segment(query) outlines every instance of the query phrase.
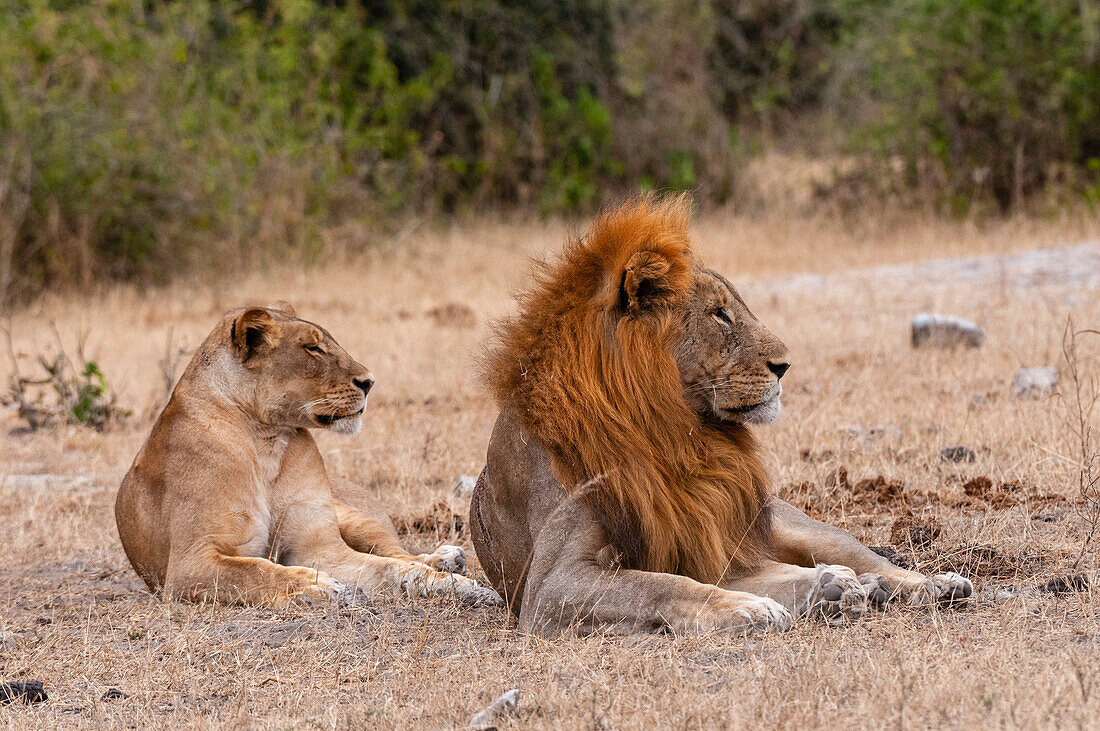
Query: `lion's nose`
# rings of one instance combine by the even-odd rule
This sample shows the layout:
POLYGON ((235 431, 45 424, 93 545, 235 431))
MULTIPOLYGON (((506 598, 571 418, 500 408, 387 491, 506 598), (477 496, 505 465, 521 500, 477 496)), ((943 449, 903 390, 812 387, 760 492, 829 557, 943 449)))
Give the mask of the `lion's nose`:
POLYGON ((363 391, 364 395, 368 394, 375 382, 373 376, 369 376, 359 379, 353 379, 354 385, 363 391))
POLYGON ((777 376, 777 380, 781 379, 790 367, 790 362, 777 362, 769 361, 767 364, 769 370, 777 376))

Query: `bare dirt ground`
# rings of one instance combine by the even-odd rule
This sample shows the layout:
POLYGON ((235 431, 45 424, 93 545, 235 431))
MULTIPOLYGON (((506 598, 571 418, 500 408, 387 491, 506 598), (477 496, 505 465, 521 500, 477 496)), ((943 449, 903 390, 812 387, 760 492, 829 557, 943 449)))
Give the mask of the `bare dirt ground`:
MULTIPOLYGON (((1019 400, 1009 386, 1020 366, 1054 365, 1066 372, 1060 347, 1067 314, 1081 327, 1100 326, 1100 249, 1097 222, 1019 221, 984 228, 929 221, 867 227, 801 220, 752 221, 712 215, 694 228, 706 260, 736 281, 750 306, 792 349, 784 418, 765 432, 780 495, 925 569, 951 569, 972 577, 980 594, 965 610, 919 611, 896 608, 844 628, 806 620, 786 634, 745 639, 728 636, 540 638, 521 635, 501 609, 461 610, 449 603, 376 598, 370 606, 276 611, 167 603, 147 593, 122 554, 113 520, 114 493, 165 397, 164 371, 179 373, 173 353, 193 349, 226 308, 287 298, 305 318, 324 324, 379 379, 360 436, 318 435, 331 472, 362 482, 392 506, 414 546, 457 540, 473 555, 464 523, 467 501, 451 493, 457 477, 479 471, 495 412, 476 380, 474 361, 491 319, 511 310, 510 290, 523 284, 533 257, 559 246, 564 227, 481 224, 417 233, 386 251, 305 272, 281 270, 239 275, 232 286, 184 284, 144 293, 125 287, 93 297, 49 297, 12 314, 9 324, 22 371, 60 339, 72 353, 80 336, 134 417, 104 434, 76 426, 29 433, 9 408, 0 415, 0 680, 42 679, 50 696, 44 704, 0 706, 0 725, 14 727, 456 728, 509 687, 523 691, 517 716, 506 724, 538 728, 939 726, 1092 727, 1100 716, 1100 599, 1088 591, 1053 593, 1036 589, 1051 578, 1098 569, 1093 551, 1072 571, 1082 538, 1065 380, 1054 397, 1019 400), (911 350, 908 321, 918 312, 956 313, 986 327, 986 342, 980 350, 911 350), (942 447, 973 449, 973 461, 945 462, 942 447), (125 697, 102 698, 113 687, 125 697)), ((1098 373, 1095 343, 1081 355, 1086 373, 1098 373)))

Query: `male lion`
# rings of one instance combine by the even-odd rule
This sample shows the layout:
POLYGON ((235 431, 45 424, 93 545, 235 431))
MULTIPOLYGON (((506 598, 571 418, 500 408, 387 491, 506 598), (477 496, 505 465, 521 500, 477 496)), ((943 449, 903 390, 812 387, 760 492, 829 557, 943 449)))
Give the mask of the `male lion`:
POLYGON ((500 603, 494 592, 463 576, 466 555, 456 546, 442 546, 433 554, 412 556, 402 548, 386 509, 348 482, 330 481, 320 453, 308 429, 319 427, 345 434, 357 433, 373 379, 369 371, 350 357, 322 327, 300 319, 288 304, 229 311, 196 352, 120 487, 116 503, 116 520, 121 540, 131 564, 150 589, 185 599, 280 606, 289 602, 336 596, 349 587, 366 591, 389 587, 409 594, 450 593, 470 603, 500 603))
POLYGON ((755 436, 746 425, 772 422, 780 412, 781 379, 790 365, 787 348, 756 319, 728 281, 702 265, 692 251, 687 234, 688 205, 682 198, 661 202, 645 197, 604 214, 585 238, 571 242, 556 265, 547 267, 521 300, 520 314, 502 323, 485 363, 485 377, 501 409, 471 506, 472 535, 481 566, 525 629, 730 630, 788 629, 794 617, 815 613, 832 622, 860 616, 868 606, 903 596, 912 604, 959 600, 972 594, 971 582, 953 573, 930 577, 895 566, 842 530, 817 521, 772 495, 755 436))

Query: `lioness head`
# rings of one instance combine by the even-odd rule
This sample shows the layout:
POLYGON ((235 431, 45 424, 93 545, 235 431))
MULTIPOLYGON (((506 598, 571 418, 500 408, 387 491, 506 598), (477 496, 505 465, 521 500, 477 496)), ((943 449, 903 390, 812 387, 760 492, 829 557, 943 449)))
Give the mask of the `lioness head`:
POLYGON ((685 400, 703 418, 731 422, 764 424, 775 422, 781 411, 781 379, 790 365, 789 353, 785 345, 757 320, 729 281, 713 271, 692 263, 678 273, 676 264, 655 251, 640 251, 629 259, 620 277, 620 300, 628 316, 643 316, 672 310, 671 315, 679 324, 677 341, 673 345, 685 400), (686 288, 674 281, 685 277, 691 280, 686 288))
POLYGON ((298 318, 290 305, 279 303, 270 307, 253 307, 234 314, 229 330, 230 346, 243 368, 244 391, 250 394, 249 406, 261 422, 273 426, 299 428, 323 427, 344 434, 354 434, 360 429, 362 415, 374 380, 368 369, 351 358, 323 327, 298 318))

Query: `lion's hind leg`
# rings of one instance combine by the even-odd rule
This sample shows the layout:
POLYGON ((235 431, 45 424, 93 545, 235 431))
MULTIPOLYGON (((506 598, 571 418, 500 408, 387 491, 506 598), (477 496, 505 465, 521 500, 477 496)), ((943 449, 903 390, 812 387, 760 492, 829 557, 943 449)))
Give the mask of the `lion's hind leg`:
POLYGON ((183 557, 170 557, 164 589, 169 596, 197 602, 256 605, 278 608, 293 603, 336 599, 346 591, 345 585, 323 572, 300 566, 284 566, 262 558, 224 555, 212 547, 194 551, 183 557))
POLYGON ((769 562, 754 572, 725 582, 724 588, 766 596, 780 603, 796 617, 820 617, 830 624, 839 624, 860 619, 868 609, 868 596, 867 589, 852 570, 846 566, 820 564, 812 568, 774 562, 769 562))

